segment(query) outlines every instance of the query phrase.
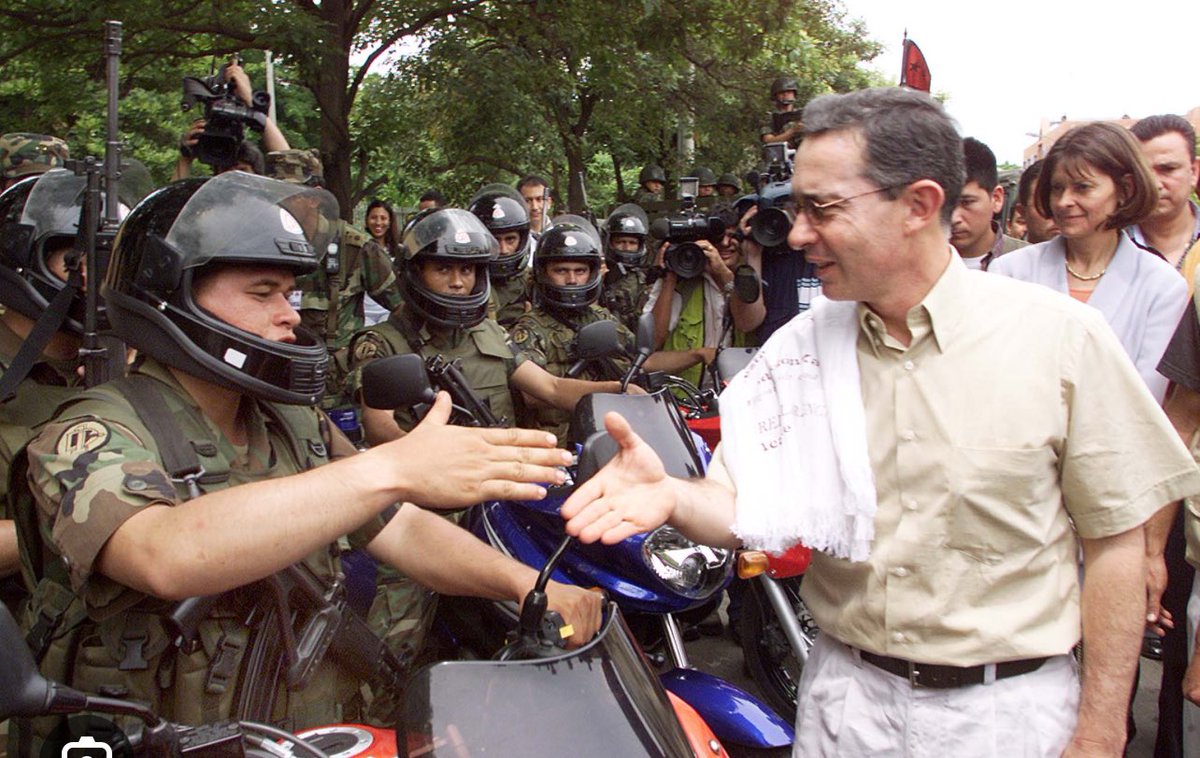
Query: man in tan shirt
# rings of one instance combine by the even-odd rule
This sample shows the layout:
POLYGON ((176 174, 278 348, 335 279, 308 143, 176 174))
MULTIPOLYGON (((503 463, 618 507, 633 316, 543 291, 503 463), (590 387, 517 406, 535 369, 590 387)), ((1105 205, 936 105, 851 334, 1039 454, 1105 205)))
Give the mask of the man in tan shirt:
MULTIPOLYGON (((1125 714, 1146 609, 1141 525, 1165 503, 1200 489, 1200 474, 1100 314, 1055 293, 968 271, 946 241, 950 219, 963 179, 961 143, 952 123, 936 102, 917 92, 889 88, 823 97, 807 106, 792 188, 798 211, 789 242, 816 265, 826 298, 858 302, 857 353, 867 446, 877 499, 870 556, 859 563, 816 552, 802 589, 822 633, 800 681, 796 755, 1121 755, 1125 742, 1125 714), (1082 686, 1070 652, 1084 638, 1082 686), (1082 546, 1085 578, 1079 582, 1077 554, 1082 546)), ((737 485, 720 450, 705 480, 669 479, 651 450, 614 414, 605 421, 621 449, 615 461, 575 493, 562 509, 571 534, 608 543, 668 521, 694 540, 736 546, 737 485)))

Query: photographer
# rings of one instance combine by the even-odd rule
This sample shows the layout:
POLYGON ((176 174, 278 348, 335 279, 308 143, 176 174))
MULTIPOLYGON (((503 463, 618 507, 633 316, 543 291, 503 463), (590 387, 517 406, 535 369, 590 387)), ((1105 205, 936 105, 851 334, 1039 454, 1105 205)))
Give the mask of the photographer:
MULTIPOLYGON (((724 233, 715 244, 706 238, 692 242, 704 255, 704 267, 698 276, 682 277, 667 258, 668 243, 664 241, 659 251, 659 262, 664 271, 651 288, 645 310, 655 317, 655 347, 659 350, 686 351, 702 349, 707 362, 711 362, 718 346, 751 344, 748 333, 753 327, 747 325, 745 310, 739 300, 729 296, 734 292, 735 272, 740 262, 736 230, 736 219, 730 212, 719 216, 725 225, 724 233), (732 316, 732 329, 726 329, 726 311, 732 316), (738 303, 727 309, 727 301, 738 303), (663 292, 670 292, 670 297, 664 297, 663 292)), ((703 373, 702 366, 696 366, 681 372, 680 376, 699 386, 703 373)))
MULTIPOLYGON (((289 143, 271 118, 265 116, 262 131, 262 151, 248 140, 243 140, 238 146, 234 160, 227 164, 212 166, 214 175, 230 170, 240 170, 261 175, 264 171, 264 160, 263 153, 290 149, 289 143)), ((193 161, 198 157, 196 151, 201 136, 207 127, 207 121, 203 118, 194 120, 189 128, 182 136, 180 142, 180 156, 170 180, 174 181, 191 176, 193 161)), ((248 76, 236 57, 222 67, 219 81, 228 84, 233 95, 247 107, 253 107, 253 91, 248 76)))

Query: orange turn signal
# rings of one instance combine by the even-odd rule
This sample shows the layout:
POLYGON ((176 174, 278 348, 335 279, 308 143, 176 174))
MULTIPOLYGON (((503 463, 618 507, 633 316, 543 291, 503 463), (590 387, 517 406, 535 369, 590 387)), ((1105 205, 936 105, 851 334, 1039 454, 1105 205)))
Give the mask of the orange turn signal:
POLYGON ((769 559, 767 553, 763 551, 758 551, 750 550, 739 552, 737 562, 737 573, 739 578, 743 579, 747 579, 755 577, 767 571, 769 564, 769 559))

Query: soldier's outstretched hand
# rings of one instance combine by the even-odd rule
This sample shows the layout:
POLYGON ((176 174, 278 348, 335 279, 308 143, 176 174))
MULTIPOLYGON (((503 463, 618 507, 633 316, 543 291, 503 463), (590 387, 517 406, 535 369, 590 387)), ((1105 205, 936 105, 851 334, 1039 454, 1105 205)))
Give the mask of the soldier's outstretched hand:
POLYGON ((423 421, 404 437, 377 448, 386 450, 403 469, 407 499, 420 505, 435 508, 459 508, 490 500, 539 500, 547 494, 541 483, 561 483, 566 476, 558 467, 570 464, 571 454, 556 448, 556 436, 542 431, 515 429, 481 429, 450 425, 451 401, 447 393, 441 392, 423 421))
POLYGON ((586 543, 600 541, 606 544, 614 544, 635 534, 649 531, 665 523, 673 514, 676 503, 675 481, 668 476, 658 455, 632 429, 628 422, 616 412, 609 412, 604 419, 606 429, 619 447, 619 453, 589 480, 578 487, 561 508, 561 515, 567 520, 566 531, 586 543))

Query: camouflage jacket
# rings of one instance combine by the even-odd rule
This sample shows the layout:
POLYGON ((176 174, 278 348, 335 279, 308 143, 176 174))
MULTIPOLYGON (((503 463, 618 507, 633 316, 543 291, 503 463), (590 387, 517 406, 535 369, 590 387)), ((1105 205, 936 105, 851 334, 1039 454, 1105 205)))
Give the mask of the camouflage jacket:
POLYGON ((386 251, 365 233, 340 220, 340 228, 338 250, 327 254, 336 257, 338 271, 330 271, 329 257, 324 267, 296 279, 297 297, 293 302, 300 312, 302 323, 322 337, 331 355, 325 396, 321 404, 326 409, 347 405, 349 401, 343 392, 348 367, 345 350, 354 334, 365 326, 364 299, 367 294, 390 312, 401 304, 401 294, 391 260, 386 251))
POLYGON ((487 313, 488 318, 494 320, 507 329, 519 318, 528 311, 531 300, 532 276, 530 269, 526 269, 519 274, 503 281, 492 280, 487 313))
MULTIPOLYGON (((29 555, 29 546, 22 544, 23 560, 40 564, 44 574, 33 595, 31 619, 43 614, 63 620, 41 665, 43 672, 85 691, 113 692, 147 702, 162 717, 185 724, 208 723, 237 716, 235 695, 249 659, 250 633, 247 622, 264 593, 256 584, 226 593, 199 624, 195 649, 177 647, 167 619, 177 604, 151 597, 97 572, 95 562, 102 548, 123 523, 149 506, 174 506, 187 499, 184 484, 173 482, 163 463, 158 444, 116 382, 84 391, 57 416, 28 447, 30 489, 37 511, 45 555, 29 555)), ((241 449, 220 433, 165 367, 150 359, 137 372, 150 378, 185 440, 190 441, 203 467, 198 487, 205 493, 297 473, 354 451, 348 440, 335 432, 327 439, 314 409, 253 401, 242 403, 249 443, 241 449)), ((296 729, 344 718, 341 708, 361 684, 326 657, 304 690, 292 692, 280 681, 271 719, 296 729)), ((304 562, 319 576, 331 578, 339 568, 333 548, 314 551, 304 562)), ((377 519, 351 537, 352 544, 363 545, 383 527, 377 519)), ((213 528, 237 528, 234 524, 213 524, 213 528)))
MULTIPOLYGON (((570 348, 578 330, 588 324, 602 320, 617 321, 618 332, 624 349, 632 354, 634 347, 634 336, 602 306, 592 305, 587 309, 569 317, 541 308, 536 308, 519 319, 510 332, 513 343, 536 363, 554 376, 564 377, 574 361, 570 353, 570 348)), ((555 433, 560 441, 566 441, 571 414, 557 408, 539 405, 527 409, 523 419, 523 424, 555 433)), ((621 377, 612 375, 601 366, 591 362, 576 378, 594 381, 610 381, 621 377)), ((612 358, 612 364, 619 373, 629 369, 629 360, 622 355, 612 358)))
POLYGON ((646 284, 646 271, 641 268, 626 267, 620 264, 611 264, 604 278, 599 304, 618 318, 623 326, 632 332, 636 332, 637 324, 648 298, 649 288, 646 284))
MULTIPOLYGON (((347 385, 348 393, 360 404, 361 372, 363 366, 377 358, 418 352, 424 358, 440 355, 448 360, 459 360, 464 374, 473 389, 498 417, 506 417, 512 424, 517 417, 515 401, 508 384, 509 377, 527 358, 509 342, 507 333, 494 321, 487 319, 468 329, 440 329, 423 323, 406 305, 396 312, 386 321, 364 330, 355 336, 349 352, 351 373, 347 385), (420 344, 416 351, 406 338, 405 332, 411 333, 420 344)), ((417 420, 407 409, 396 409, 394 416, 401 429, 407 431, 416 426, 417 420)))

